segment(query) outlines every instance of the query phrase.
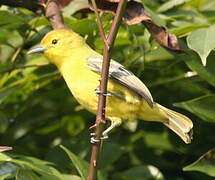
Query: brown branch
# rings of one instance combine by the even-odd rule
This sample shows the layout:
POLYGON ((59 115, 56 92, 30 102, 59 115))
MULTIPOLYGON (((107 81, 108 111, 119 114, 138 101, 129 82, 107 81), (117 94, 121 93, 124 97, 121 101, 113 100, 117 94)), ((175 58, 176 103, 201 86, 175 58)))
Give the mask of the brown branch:
MULTIPOLYGON (((121 22, 123 13, 127 2, 127 0, 120 0, 120 1, 117 8, 116 16, 115 16, 113 21, 111 27, 107 40, 107 45, 105 42, 105 45, 103 55, 103 59, 101 76, 100 89, 101 94, 100 92, 98 103, 98 107, 96 119, 96 128, 95 133, 96 137, 94 137, 98 140, 100 140, 104 127, 105 121, 106 123, 105 114, 106 98, 104 95, 105 92, 107 92, 107 85, 109 70, 110 62, 110 58, 111 52, 113 45, 115 39, 121 22)), ((94 180, 96 179, 97 171, 97 165, 99 153, 101 143, 100 141, 97 143, 92 144, 92 150, 90 164, 89 171, 88 180, 94 180)))
POLYGON ((57 0, 49 0, 46 5, 45 10, 46 10, 45 13, 47 18, 50 22, 54 30, 55 29, 66 29, 60 8, 60 5, 57 0))
POLYGON ((6 151, 12 150, 13 148, 9 146, 0 146, 0 153, 6 151))

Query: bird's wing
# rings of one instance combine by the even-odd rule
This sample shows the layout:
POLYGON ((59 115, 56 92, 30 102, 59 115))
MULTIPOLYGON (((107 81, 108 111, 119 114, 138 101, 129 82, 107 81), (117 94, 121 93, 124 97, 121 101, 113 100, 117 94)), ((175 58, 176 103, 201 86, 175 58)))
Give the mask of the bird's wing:
MULTIPOLYGON (((115 81, 116 81, 132 90, 142 97, 152 108, 153 106, 153 99, 151 94, 147 87, 131 72, 127 70, 120 64, 112 60, 111 60, 110 64, 109 73, 109 78, 115 81)), ((87 60, 87 64, 90 69, 98 73, 101 73, 103 59, 99 58, 88 58, 87 60)))

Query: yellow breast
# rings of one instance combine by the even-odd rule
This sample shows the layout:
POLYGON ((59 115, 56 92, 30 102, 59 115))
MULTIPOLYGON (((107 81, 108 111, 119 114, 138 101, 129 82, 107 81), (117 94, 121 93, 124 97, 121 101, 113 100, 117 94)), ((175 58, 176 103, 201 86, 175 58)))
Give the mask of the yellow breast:
MULTIPOLYGON (((90 111, 94 113, 97 111, 97 107, 98 97, 95 92, 95 89, 98 88, 99 84, 100 75, 90 69, 87 65, 87 59, 80 59, 78 60, 67 61, 60 67, 60 71, 64 78, 69 88, 73 95, 77 100, 80 104, 90 111)), ((138 95, 127 88, 109 79, 108 86, 108 91, 111 92, 122 95, 124 99, 119 97, 113 96, 107 96, 107 103, 106 110, 107 116, 111 117, 115 117, 120 115, 122 119, 133 119, 137 118, 137 111, 139 110, 141 101, 138 95)))

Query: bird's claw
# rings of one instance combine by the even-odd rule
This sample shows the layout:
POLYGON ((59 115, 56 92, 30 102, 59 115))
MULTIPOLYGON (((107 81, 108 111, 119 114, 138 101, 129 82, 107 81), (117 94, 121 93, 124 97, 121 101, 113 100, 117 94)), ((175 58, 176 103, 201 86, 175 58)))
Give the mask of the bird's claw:
POLYGON ((92 136, 90 139, 90 143, 94 144, 100 142, 100 139, 97 139, 95 138, 96 134, 95 132, 91 133, 90 132, 90 136, 92 136))
POLYGON ((95 136, 97 134, 95 133, 90 133, 90 136, 95 136))
POLYGON ((100 142, 101 140, 105 140, 109 138, 107 134, 102 134, 102 137, 99 139, 95 139, 95 137, 93 137, 97 134, 95 133, 90 133, 91 136, 94 136, 90 138, 90 141, 92 144, 100 142))
POLYGON ((93 144, 100 142, 100 140, 96 139, 94 138, 96 137, 91 137, 90 142, 93 144))

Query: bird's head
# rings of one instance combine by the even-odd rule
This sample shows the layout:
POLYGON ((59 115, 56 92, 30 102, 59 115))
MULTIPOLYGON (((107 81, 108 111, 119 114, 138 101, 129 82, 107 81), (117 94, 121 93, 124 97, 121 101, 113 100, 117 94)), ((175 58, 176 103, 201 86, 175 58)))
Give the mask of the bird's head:
POLYGON ((72 54, 72 51, 78 49, 76 48, 81 48, 84 43, 84 39, 80 36, 71 30, 62 29, 60 30, 55 30, 51 31, 45 35, 45 36, 41 41, 40 46, 33 49, 28 52, 28 54, 40 52, 43 52, 46 57, 48 58, 51 63, 58 64, 62 59, 62 57, 69 56, 72 54))

